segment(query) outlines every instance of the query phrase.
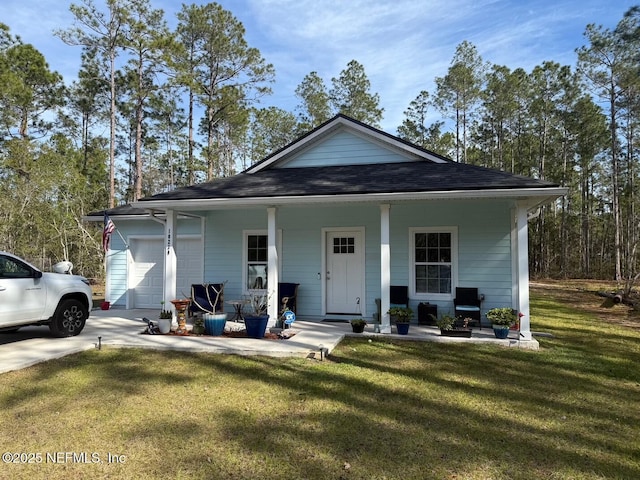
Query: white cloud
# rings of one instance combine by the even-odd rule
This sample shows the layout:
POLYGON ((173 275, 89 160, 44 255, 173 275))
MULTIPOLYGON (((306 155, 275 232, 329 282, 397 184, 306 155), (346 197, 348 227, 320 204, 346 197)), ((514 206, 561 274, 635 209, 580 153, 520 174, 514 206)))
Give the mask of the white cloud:
MULTIPOLYGON (((616 0, 615 6, 604 0, 336 0, 219 0, 220 4, 244 23, 249 44, 259 49, 266 61, 274 64, 277 76, 273 96, 264 100, 263 105, 274 105, 292 112, 298 102, 293 93, 306 74, 316 70, 329 86, 331 77, 336 77, 351 59, 355 59, 363 65, 372 86, 372 92, 379 93, 384 112, 383 129, 393 133, 402 120, 403 112, 421 90, 434 91, 434 78, 445 75, 457 45, 466 40, 474 44, 485 61, 515 69, 521 67, 529 71, 546 60, 567 64, 575 63, 574 50, 584 44, 582 33, 588 23, 600 23, 612 28, 637 0, 616 0)), ((81 49, 65 45, 52 34, 53 30, 73 25, 68 3, 57 0, 3 0, 3 22, 11 26, 11 31, 36 47, 44 54, 52 69, 58 70, 69 84, 78 72, 81 49)), ((175 25, 174 16, 180 5, 173 0, 151 0, 153 8, 164 8, 169 25, 175 25)), ((93 0, 97 5, 104 6, 104 0, 93 0)), ((194 0, 204 5, 208 0, 194 0)))

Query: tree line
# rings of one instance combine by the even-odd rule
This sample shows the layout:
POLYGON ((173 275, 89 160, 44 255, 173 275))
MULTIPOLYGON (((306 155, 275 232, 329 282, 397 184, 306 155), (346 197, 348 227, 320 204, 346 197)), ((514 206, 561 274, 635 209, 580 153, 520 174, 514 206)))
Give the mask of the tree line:
MULTIPOLYGON (((183 5, 171 30, 162 10, 154 9, 149 0, 105 0, 104 5, 85 0, 70 7, 75 22, 53 33, 66 44, 77 47, 82 62, 76 80, 67 86, 58 72, 51 72, 43 55, 0 23, 0 219, 0 248, 22 254, 42 266, 69 258, 87 275, 100 276, 102 255, 98 231, 79 222, 83 214, 136 200, 141 197, 237 173, 340 112, 379 128, 384 112, 361 63, 353 59, 327 84, 316 70, 306 75, 294 91, 298 103, 294 111, 260 105, 275 81, 275 68, 246 41, 243 23, 218 4, 183 5)), ((445 76, 435 79, 435 90, 417 92, 395 133, 405 139, 458 161, 548 180, 570 188, 568 196, 536 212, 530 223, 530 264, 533 276, 633 278, 637 270, 638 219, 636 194, 639 79, 640 8, 635 7, 626 12, 614 30, 592 24, 585 27, 585 45, 576 49, 576 68, 548 61, 530 70, 486 63, 469 41, 458 45, 445 76)))

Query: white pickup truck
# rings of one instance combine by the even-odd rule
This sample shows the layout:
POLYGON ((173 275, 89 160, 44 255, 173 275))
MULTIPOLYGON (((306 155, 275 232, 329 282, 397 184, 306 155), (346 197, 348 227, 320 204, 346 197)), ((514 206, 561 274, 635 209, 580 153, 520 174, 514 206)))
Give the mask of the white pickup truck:
MULTIPOLYGON (((27 262, 12 254, 0 251, 0 330, 16 331, 20 326, 33 325, 48 325, 52 334, 57 337, 66 337, 78 335, 84 327, 92 305, 92 293, 88 280, 83 277, 65 273, 55 273, 43 272, 27 262)), ((69 273, 72 265, 67 262, 69 273)))

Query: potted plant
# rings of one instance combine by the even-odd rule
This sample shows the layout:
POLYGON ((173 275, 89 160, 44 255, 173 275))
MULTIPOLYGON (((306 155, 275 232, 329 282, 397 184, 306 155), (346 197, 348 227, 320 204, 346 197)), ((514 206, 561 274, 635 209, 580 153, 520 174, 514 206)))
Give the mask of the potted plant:
POLYGON ((194 317, 194 324, 192 329, 192 333, 195 335, 201 335, 205 333, 205 325, 203 316, 197 313, 194 317))
POLYGON ((441 336, 462 337, 471 337, 472 330, 468 327, 469 319, 466 318, 462 319, 458 319, 455 317, 444 313, 440 318, 435 320, 437 325, 441 332, 441 336))
POLYGON ((509 307, 501 307, 497 308, 493 308, 486 313, 487 319, 491 321, 496 338, 504 339, 508 337, 510 326, 517 321, 517 316, 516 311, 509 307))
POLYGON ((249 301, 247 305, 249 313, 244 316, 244 321, 248 338, 264 338, 269 317, 267 313, 268 303, 268 294, 265 292, 252 292, 249 297, 249 301))
POLYGON ((204 331, 207 335, 218 336, 223 334, 226 323, 227 314, 222 311, 222 302, 219 302, 223 295, 224 287, 227 283, 226 281, 221 284, 221 286, 219 290, 214 289, 216 296, 214 301, 210 302, 213 308, 202 313, 204 325, 204 331), (216 311, 215 307, 220 304, 220 311, 216 311))
POLYGON ((413 312, 411 308, 405 307, 393 307, 387 312, 391 316, 391 320, 395 322, 397 331, 397 333, 403 335, 407 335, 409 330, 410 320, 413 316, 413 312))
POLYGON ((350 321, 354 334, 355 333, 362 333, 367 323, 364 319, 360 318, 355 318, 350 321))
POLYGON ((164 302, 165 301, 161 302, 162 308, 159 317, 158 324, 158 328, 161 334, 168 334, 171 330, 173 316, 173 312, 170 310, 164 310, 164 302))

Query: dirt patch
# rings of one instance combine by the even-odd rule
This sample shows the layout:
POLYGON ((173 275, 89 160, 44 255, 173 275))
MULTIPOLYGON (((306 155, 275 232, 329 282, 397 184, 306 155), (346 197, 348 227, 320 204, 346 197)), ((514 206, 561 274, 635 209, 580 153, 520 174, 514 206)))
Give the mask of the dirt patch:
MULTIPOLYGON (((600 296, 598 292, 606 292, 613 293, 619 290, 617 283, 600 280, 549 280, 534 280, 530 284, 531 292, 542 297, 550 296, 567 305, 595 316, 601 320, 634 328, 640 329, 640 312, 625 304, 616 304, 611 299, 600 296)), ((632 294, 638 297, 638 301, 640 301, 637 291, 632 294)))

